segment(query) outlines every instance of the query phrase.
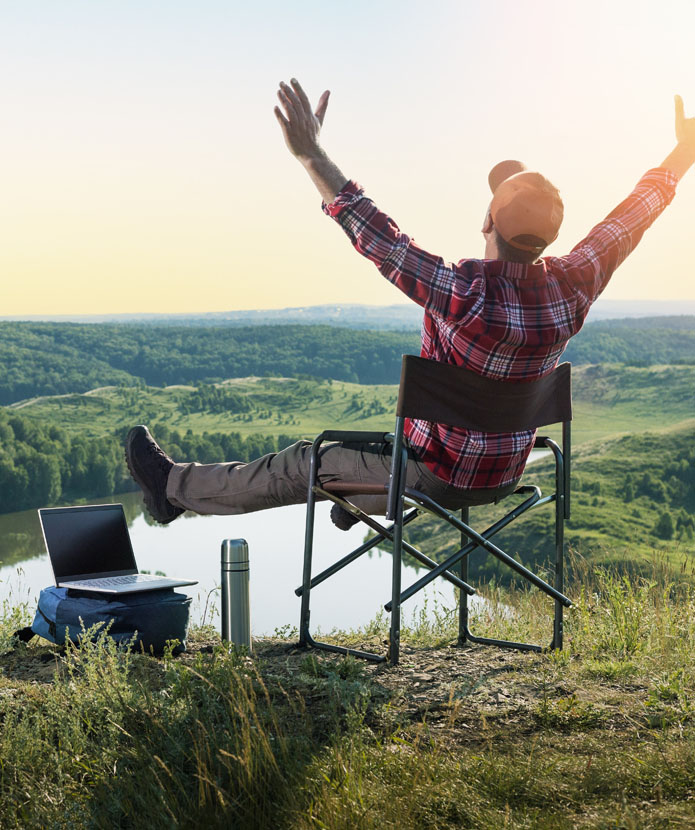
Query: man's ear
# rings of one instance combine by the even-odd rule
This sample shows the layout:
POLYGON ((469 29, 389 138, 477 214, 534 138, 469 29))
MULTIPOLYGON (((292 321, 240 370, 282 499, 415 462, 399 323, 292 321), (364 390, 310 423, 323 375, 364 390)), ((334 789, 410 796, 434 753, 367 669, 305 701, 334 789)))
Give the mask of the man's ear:
POLYGON ((492 232, 494 226, 490 212, 488 211, 485 218, 482 230, 482 234, 488 234, 492 232))

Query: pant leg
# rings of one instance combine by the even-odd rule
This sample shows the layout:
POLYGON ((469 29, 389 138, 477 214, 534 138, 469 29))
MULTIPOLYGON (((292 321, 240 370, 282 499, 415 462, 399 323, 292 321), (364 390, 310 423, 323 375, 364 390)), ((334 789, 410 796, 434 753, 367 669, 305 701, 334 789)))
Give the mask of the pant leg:
MULTIPOLYGON (((466 490, 452 486, 435 475, 411 450, 406 469, 406 485, 425 494, 448 510, 457 510, 464 506, 477 506, 495 503, 515 491, 519 481, 497 488, 479 488, 466 490)), ((387 507, 387 496, 359 495, 346 499, 366 513, 374 515, 384 515, 387 507)), ((390 445, 385 452, 385 476, 384 481, 388 481, 391 464, 390 445)))
MULTIPOLYGON (((306 502, 309 477, 311 442, 300 441, 284 450, 267 455, 249 463, 237 462, 214 464, 187 463, 174 465, 167 481, 167 498, 175 506, 203 514, 233 515, 306 502)), ((390 469, 390 457, 386 456, 381 445, 326 443, 319 452, 319 483, 341 480, 375 483, 387 482, 390 469)))
MULTIPOLYGON (((284 450, 267 455, 249 463, 233 462, 214 464, 187 463, 174 465, 169 475, 166 496, 173 505, 202 514, 235 515, 286 505, 306 503, 309 475, 311 442, 300 441, 284 450)), ((391 464, 391 445, 325 443, 319 453, 318 483, 341 480, 371 484, 388 482, 391 464)), ((445 507, 453 509, 466 503, 473 504, 488 503, 514 490, 514 485, 487 492, 459 490, 439 479, 413 455, 407 464, 406 484, 426 493, 445 507)), ((366 512, 383 515, 386 507, 386 496, 354 496, 349 500, 366 512)))

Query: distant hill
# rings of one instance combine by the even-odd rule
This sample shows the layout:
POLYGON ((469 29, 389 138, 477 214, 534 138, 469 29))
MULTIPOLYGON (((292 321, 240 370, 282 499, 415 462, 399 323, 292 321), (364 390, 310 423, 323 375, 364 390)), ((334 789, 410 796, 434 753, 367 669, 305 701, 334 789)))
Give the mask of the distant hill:
POLYGON ((325 326, 261 326, 230 328, 202 327, 190 328, 61 323, 22 323, 0 322, 0 406, 35 396, 84 392, 99 386, 148 384, 154 386, 195 383, 250 376, 307 376, 371 384, 397 382, 402 354, 420 351, 418 332, 359 331, 325 326))
POLYGON ((645 366, 661 364, 695 364, 695 317, 685 315, 589 322, 569 343, 563 358, 577 365, 592 363, 622 363, 635 366, 645 366))
MULTIPOLYGON (((31 397, 85 392, 100 386, 193 384, 247 376, 307 376, 368 384, 398 383, 402 353, 420 353, 419 331, 375 331, 325 325, 229 326, 171 326, 22 322, 0 322, 0 406, 31 397)), ((564 358, 576 364, 619 363, 636 366, 695 363, 695 317, 681 316, 590 323, 570 342, 564 358)))
MULTIPOLYGON (((179 460, 214 462, 223 458, 244 460, 304 438, 311 438, 327 427, 389 431, 392 427, 398 386, 360 385, 335 381, 260 378, 227 381, 214 385, 160 387, 104 387, 86 393, 43 397, 0 408, 0 513, 71 497, 95 497, 133 488, 123 462, 122 440, 133 423, 147 423, 163 446, 179 460)), ((573 441, 576 459, 584 458, 587 444, 593 454, 616 435, 679 426, 695 414, 695 365, 645 368, 595 365, 576 368, 573 375, 574 399, 573 441)), ((662 475, 660 463, 648 459, 656 474, 662 475)), ((685 460, 690 448, 685 444, 681 449, 685 460)))
MULTIPOLYGON (((15 416, 28 416, 62 428, 69 434, 95 438, 128 429, 134 423, 161 424, 198 435, 229 430, 250 434, 276 435, 286 433, 299 437, 312 437, 331 425, 347 429, 388 430, 392 428, 398 385, 361 385, 337 381, 278 378, 247 378, 229 380, 213 385, 159 387, 145 386, 126 387, 107 386, 81 394, 67 394, 28 399, 1 410, 15 416)), ((574 419, 572 432, 574 444, 586 443, 605 436, 664 427, 692 418, 695 411, 695 366, 636 367, 603 364, 574 367, 572 380, 574 419)))
POLYGON ((421 326, 423 315, 422 308, 412 302, 383 306, 360 304, 331 304, 291 308, 169 314, 151 313, 88 315, 75 315, 0 317, 0 320, 38 322, 111 323, 116 324, 188 327, 215 326, 328 325, 360 329, 387 330, 415 330, 421 326))
MULTIPOLYGON (((74 315, 42 315, 0 316, 0 320, 38 322, 110 323, 118 324, 164 326, 212 326, 287 325, 292 324, 315 325, 330 325, 361 329, 386 330, 405 330, 420 329, 424 310, 413 302, 384 306, 352 303, 294 307, 278 309, 237 310, 179 314, 141 313, 74 315)), ((695 315, 695 300, 610 300, 599 298, 590 311, 587 321, 627 318, 662 317, 680 315, 695 315)))

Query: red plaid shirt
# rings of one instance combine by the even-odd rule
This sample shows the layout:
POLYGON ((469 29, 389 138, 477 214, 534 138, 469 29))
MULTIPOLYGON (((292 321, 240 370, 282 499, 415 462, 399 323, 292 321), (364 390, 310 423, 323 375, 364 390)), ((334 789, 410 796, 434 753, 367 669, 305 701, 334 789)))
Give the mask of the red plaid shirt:
MULTIPOLYGON (((590 307, 619 265, 636 246, 644 232, 675 196, 676 176, 663 168, 648 171, 631 194, 565 257, 544 257, 536 264, 528 265, 496 260, 464 259, 454 265, 422 249, 367 197, 356 182, 348 182, 333 202, 322 209, 339 222, 358 251, 377 265, 382 275, 424 308, 421 356, 465 367, 487 377, 517 381, 532 380, 554 369, 569 339, 580 330, 590 307)), ((472 431, 419 420, 407 420, 405 431, 409 443, 435 475, 460 489, 495 488, 518 481, 534 443, 535 431, 499 434, 472 431)))

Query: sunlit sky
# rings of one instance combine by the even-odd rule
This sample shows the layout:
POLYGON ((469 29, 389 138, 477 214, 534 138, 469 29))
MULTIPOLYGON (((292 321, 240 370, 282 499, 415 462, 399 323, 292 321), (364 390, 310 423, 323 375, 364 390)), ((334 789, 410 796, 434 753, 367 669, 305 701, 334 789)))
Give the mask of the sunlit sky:
MULTIPOLYGON (((419 243, 448 259, 483 256, 481 224, 489 196, 486 180, 489 168, 502 158, 517 157, 548 175, 561 190, 565 204, 565 225, 549 253, 564 254, 627 193, 646 169, 659 165, 674 145, 673 94, 683 95, 687 115, 695 115, 694 4, 689 0, 588 0, 428 0, 314 0, 237 2, 229 0, 0 0, 0 271, 3 315, 213 311, 354 302, 395 303, 405 298, 354 252, 339 228, 320 211, 320 199, 302 168, 287 152, 272 111, 278 80, 298 76, 314 101, 326 87, 333 91, 321 140, 328 153, 419 243)), ((692 252, 695 170, 681 184, 676 199, 614 278, 604 296, 615 299, 695 299, 692 252)))

